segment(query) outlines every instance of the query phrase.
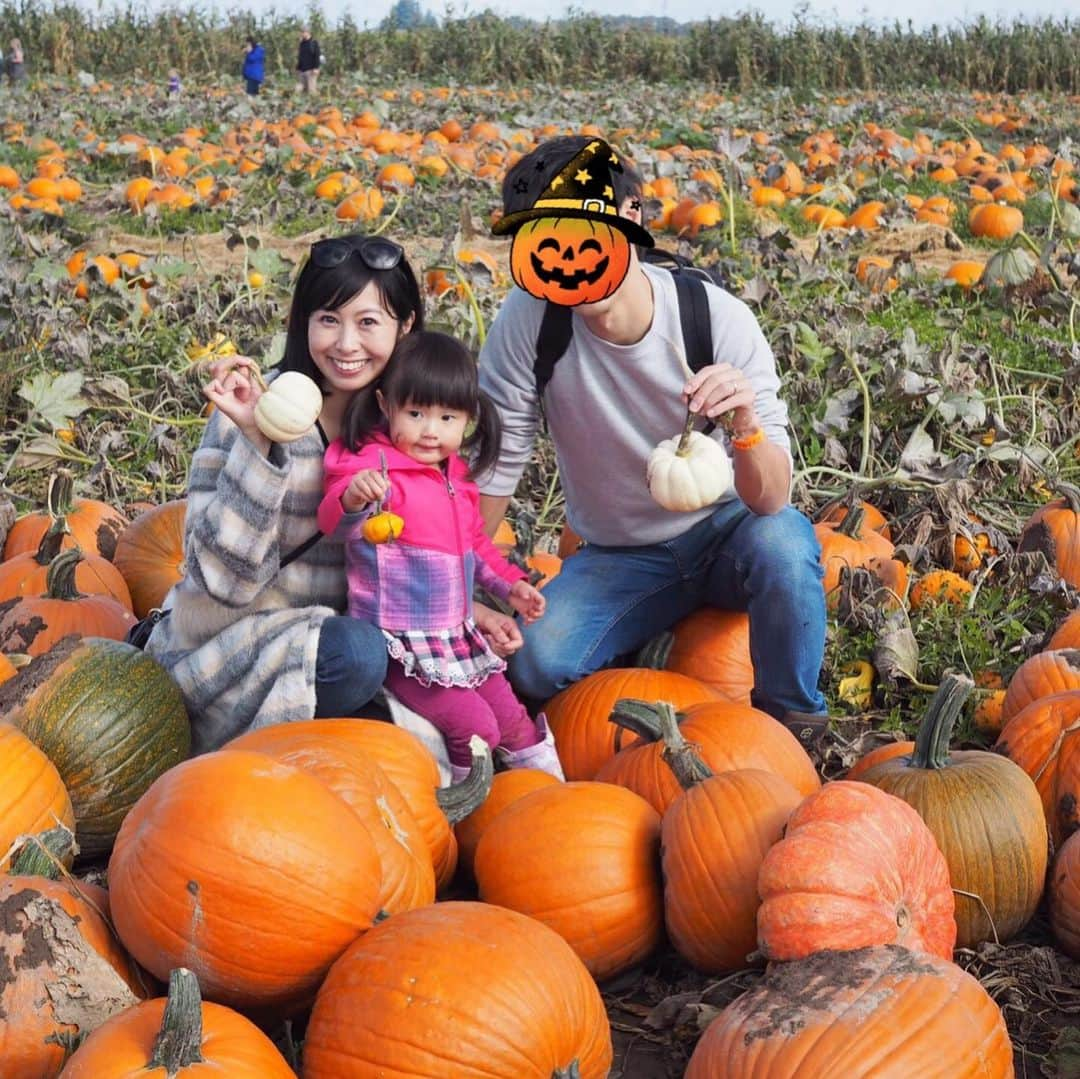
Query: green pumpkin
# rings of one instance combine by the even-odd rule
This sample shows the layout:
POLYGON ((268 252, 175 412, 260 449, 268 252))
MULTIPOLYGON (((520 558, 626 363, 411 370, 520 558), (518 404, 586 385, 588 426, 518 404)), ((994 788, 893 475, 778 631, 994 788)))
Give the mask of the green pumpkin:
POLYGON ((190 754, 190 724, 178 687, 160 664, 140 650, 121 642, 98 637, 66 637, 0 687, 0 717, 22 730, 53 762, 67 787, 75 811, 77 840, 83 860, 93 860, 109 853, 124 816, 157 777, 190 754))

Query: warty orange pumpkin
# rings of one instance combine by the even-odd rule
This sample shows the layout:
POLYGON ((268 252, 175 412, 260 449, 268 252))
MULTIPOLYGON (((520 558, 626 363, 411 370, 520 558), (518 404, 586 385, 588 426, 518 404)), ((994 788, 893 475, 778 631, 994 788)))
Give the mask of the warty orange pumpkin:
POLYGON ((844 950, 891 943, 950 959, 957 934, 947 861, 919 814, 903 800, 860 781, 832 781, 804 800, 788 820, 784 838, 767 852, 759 876, 758 944, 766 959, 786 961, 829 949, 844 950))

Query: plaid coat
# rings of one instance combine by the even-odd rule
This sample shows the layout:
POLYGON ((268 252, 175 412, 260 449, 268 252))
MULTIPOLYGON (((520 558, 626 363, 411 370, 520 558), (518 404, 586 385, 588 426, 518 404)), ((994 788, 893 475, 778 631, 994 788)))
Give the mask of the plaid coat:
POLYGON ((215 411, 191 464, 185 532, 186 574, 165 599, 171 615, 155 628, 146 649, 178 682, 191 718, 194 752, 212 751, 246 729, 313 718, 315 709, 315 666, 320 627, 327 617, 343 612, 347 595, 341 541, 327 536, 282 570, 278 560, 317 532, 316 513, 322 493, 324 443, 317 428, 293 443, 273 446, 269 457, 261 455, 228 418, 215 411))

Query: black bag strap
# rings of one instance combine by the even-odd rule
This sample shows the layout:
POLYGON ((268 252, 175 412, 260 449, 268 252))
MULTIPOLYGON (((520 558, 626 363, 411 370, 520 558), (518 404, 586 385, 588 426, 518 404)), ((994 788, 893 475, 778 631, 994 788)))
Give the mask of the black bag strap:
POLYGON ((279 568, 282 569, 292 562, 299 558, 314 546, 325 535, 321 531, 317 531, 304 541, 281 557, 279 563, 279 568))

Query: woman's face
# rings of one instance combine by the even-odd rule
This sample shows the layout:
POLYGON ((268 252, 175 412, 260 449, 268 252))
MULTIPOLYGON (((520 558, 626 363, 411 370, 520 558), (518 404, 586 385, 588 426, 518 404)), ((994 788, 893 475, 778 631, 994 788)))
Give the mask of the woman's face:
POLYGON ((400 336, 410 330, 413 320, 412 314, 402 323, 385 307, 376 282, 372 280, 348 302, 333 310, 320 309, 313 312, 308 320, 308 346, 313 362, 324 378, 331 395, 349 395, 369 385, 381 375, 400 336))

